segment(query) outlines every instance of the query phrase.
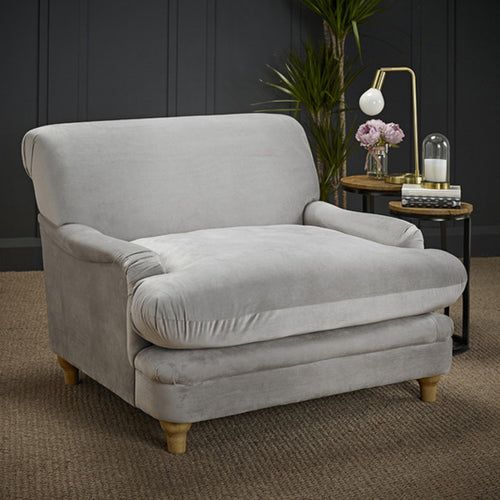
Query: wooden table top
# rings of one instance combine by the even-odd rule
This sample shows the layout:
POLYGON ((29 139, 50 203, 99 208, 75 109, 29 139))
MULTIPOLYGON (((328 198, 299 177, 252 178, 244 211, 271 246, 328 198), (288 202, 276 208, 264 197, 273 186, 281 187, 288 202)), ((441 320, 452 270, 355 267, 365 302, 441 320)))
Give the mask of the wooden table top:
POLYGON ((462 202, 460 208, 432 208, 406 207, 402 206, 401 201, 389 201, 390 212, 405 215, 439 217, 453 217, 466 215, 470 215, 473 211, 473 204, 462 202))
POLYGON ((366 175, 353 175, 341 178, 340 183, 346 190, 350 190, 385 193, 400 193, 402 186, 401 184, 396 184, 388 183, 383 180, 375 179, 374 177, 366 175))

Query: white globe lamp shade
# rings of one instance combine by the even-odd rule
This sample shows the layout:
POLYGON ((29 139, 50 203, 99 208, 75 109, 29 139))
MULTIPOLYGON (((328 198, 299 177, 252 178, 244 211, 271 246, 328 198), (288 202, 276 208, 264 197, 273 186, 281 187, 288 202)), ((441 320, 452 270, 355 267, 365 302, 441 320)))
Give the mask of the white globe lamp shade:
POLYGON ((370 88, 360 96, 359 103, 360 108, 366 115, 373 116, 379 114, 383 109, 385 104, 382 92, 375 88, 370 88))

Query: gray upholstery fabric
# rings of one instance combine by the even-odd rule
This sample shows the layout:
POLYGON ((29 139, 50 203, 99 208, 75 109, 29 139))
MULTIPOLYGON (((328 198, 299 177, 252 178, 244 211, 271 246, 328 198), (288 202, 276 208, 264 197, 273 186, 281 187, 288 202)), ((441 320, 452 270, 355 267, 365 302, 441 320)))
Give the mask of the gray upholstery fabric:
POLYGON ((146 347, 137 355, 134 363, 137 370, 151 380, 165 384, 179 384, 190 385, 218 378, 239 375, 246 373, 300 365, 330 359, 417 345, 446 342, 453 333, 453 321, 443 314, 429 313, 423 315, 396 319, 371 324, 312 333, 274 340, 224 348, 202 349, 167 349, 155 346, 146 347))
POLYGON ((26 170, 33 180, 39 211, 57 226, 68 223, 78 223, 90 226, 107 235, 126 240, 142 237, 189 231, 200 228, 248 225, 302 223, 304 205, 318 198, 317 176, 303 129, 297 121, 285 115, 244 114, 77 123, 44 126, 28 132, 23 141, 23 159, 26 170))
POLYGON ((451 334, 453 327, 451 320, 441 315, 424 315, 335 331, 316 333, 289 338, 228 348, 201 350, 172 350, 155 347, 144 349, 136 358, 136 405, 155 418, 176 422, 194 422, 253 410, 265 407, 294 402, 370 387, 447 373, 451 363, 451 334))
POLYGON ((130 308, 133 324, 140 335, 155 345, 173 348, 221 347, 274 339, 294 335, 369 323, 430 312, 455 302, 463 290, 466 280, 466 273, 460 260, 443 251, 388 246, 333 230, 313 226, 281 225, 214 229, 135 240, 138 244, 159 254, 166 273, 142 280, 135 288, 130 308))
POLYGON ((284 115, 247 114, 243 115, 166 118, 52 125, 30 131, 23 140, 23 163, 34 184, 40 215, 49 319, 51 349, 115 393, 155 417, 175 422, 190 422, 367 387, 444 373, 449 369, 451 357, 451 322, 440 315, 421 314, 454 302, 465 285, 465 272, 459 260, 444 252, 422 249, 421 233, 408 223, 371 215, 350 213, 318 202, 318 181, 305 133, 296 121, 284 115))
POLYGON ((424 248, 424 241, 422 233, 415 225, 403 220, 374 214, 370 214, 346 210, 324 202, 316 201, 307 205, 304 211, 304 224, 317 226, 336 230, 348 234, 383 244, 407 248, 424 248))
POLYGON ((129 298, 135 284, 141 279, 163 271, 156 254, 139 246, 107 237, 92 229, 81 225, 69 225, 58 228, 39 215, 42 238, 48 311, 49 337, 52 350, 127 401, 134 404, 134 378, 133 361, 137 352, 149 344, 130 329, 127 310, 129 298))

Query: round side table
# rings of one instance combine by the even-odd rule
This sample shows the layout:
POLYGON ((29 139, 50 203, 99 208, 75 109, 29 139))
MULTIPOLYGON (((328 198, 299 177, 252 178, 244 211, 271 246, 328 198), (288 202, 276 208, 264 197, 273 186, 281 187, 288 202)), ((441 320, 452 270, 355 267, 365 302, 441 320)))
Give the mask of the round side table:
MULTIPOLYGON (((430 221, 440 223, 441 245, 441 249, 447 251, 447 225, 448 221, 463 221, 463 261, 467 274, 467 283, 462 296, 462 336, 453 335, 453 353, 455 354, 467 351, 469 347, 470 303, 469 283, 470 271, 471 237, 471 217, 473 210, 473 205, 468 203, 462 202, 461 207, 452 209, 442 208, 430 208, 408 207, 402 206, 401 201, 389 201, 389 209, 392 214, 402 218, 414 219, 418 221, 430 221)), ((445 314, 449 315, 449 307, 445 309, 445 314)))
POLYGON ((389 196, 400 197, 402 185, 388 183, 383 180, 379 180, 367 175, 354 175, 341 178, 340 183, 344 191, 360 194, 363 196, 363 206, 362 211, 372 213, 374 212, 374 198, 378 196, 391 197, 389 196))

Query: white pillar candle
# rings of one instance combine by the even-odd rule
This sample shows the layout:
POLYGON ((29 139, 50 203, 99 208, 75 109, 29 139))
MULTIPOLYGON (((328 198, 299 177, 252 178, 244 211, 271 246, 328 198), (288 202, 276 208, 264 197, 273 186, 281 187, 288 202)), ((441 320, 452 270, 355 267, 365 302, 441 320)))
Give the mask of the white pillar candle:
POLYGON ((435 182, 447 182, 447 160, 443 159, 433 159, 426 158, 424 161, 424 177, 426 181, 435 182))

